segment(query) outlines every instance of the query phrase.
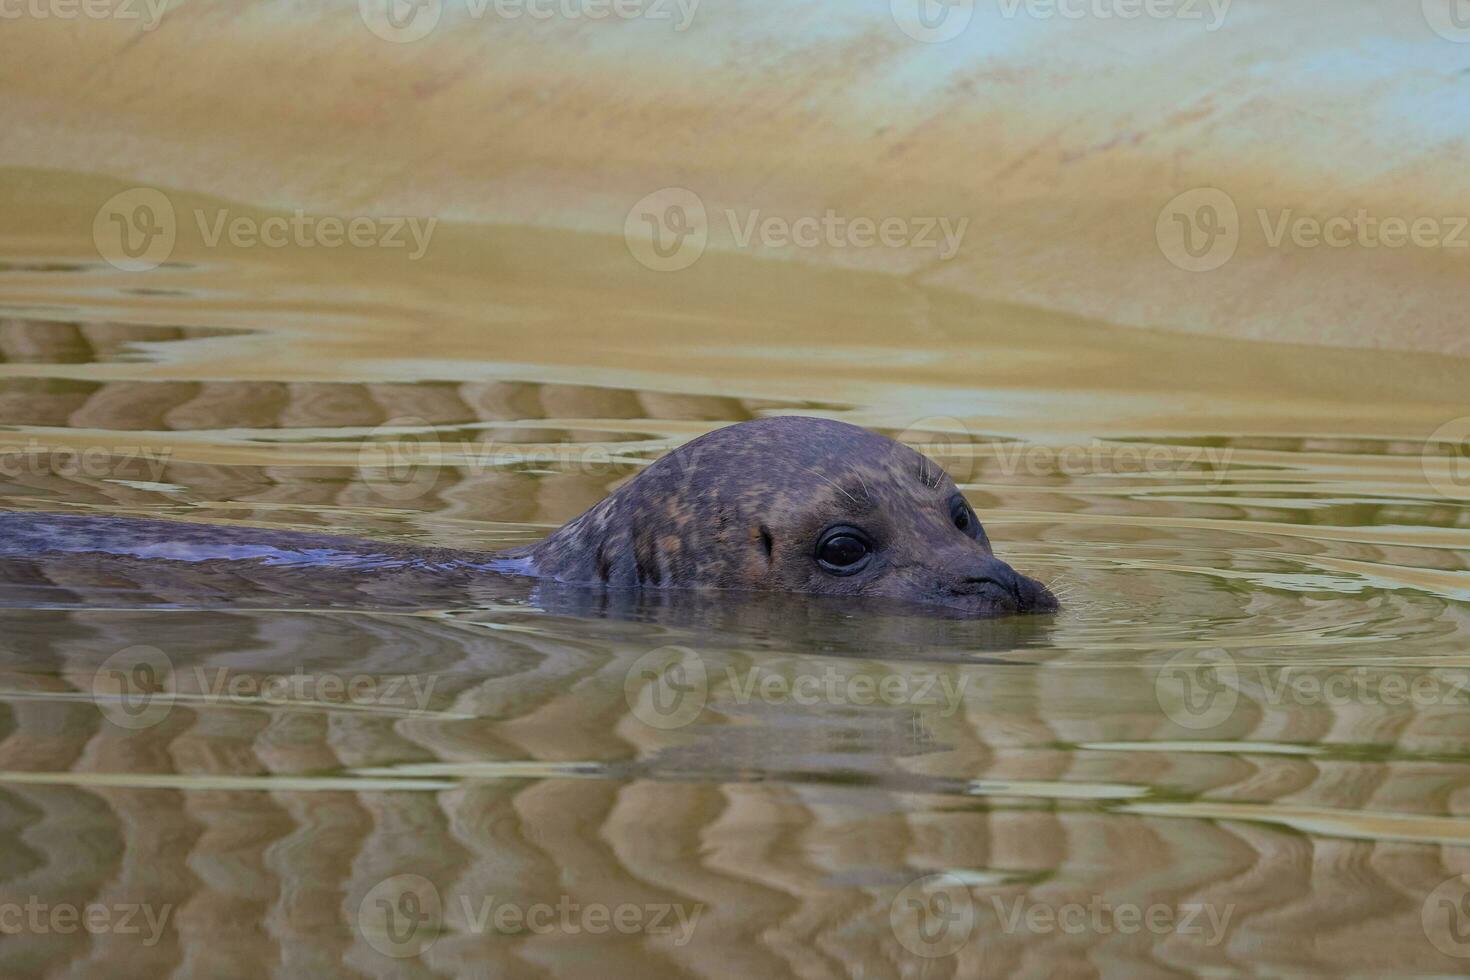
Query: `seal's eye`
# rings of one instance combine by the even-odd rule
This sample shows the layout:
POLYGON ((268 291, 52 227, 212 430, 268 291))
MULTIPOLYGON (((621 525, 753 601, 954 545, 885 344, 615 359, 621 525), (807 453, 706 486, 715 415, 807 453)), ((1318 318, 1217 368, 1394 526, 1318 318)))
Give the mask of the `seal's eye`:
POLYGON ((853 574, 865 567, 872 555, 872 547, 865 535, 853 527, 839 526, 827 530, 819 540, 816 551, 817 561, 825 571, 838 575, 848 575, 853 574))
POLYGON ((982 532, 979 520, 965 499, 957 494, 951 501, 951 520, 958 529, 972 538, 979 540, 982 532))

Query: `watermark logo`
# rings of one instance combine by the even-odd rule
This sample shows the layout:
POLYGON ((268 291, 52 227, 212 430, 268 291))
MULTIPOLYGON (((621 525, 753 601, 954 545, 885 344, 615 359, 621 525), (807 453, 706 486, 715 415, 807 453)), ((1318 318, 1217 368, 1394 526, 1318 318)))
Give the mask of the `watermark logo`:
POLYGON ((438 24, 442 15, 442 0, 359 0, 359 10, 362 21, 373 34, 383 40, 395 43, 409 43, 426 37, 438 24))
POLYGON ((78 19, 97 20, 142 21, 141 31, 150 32, 158 26, 166 10, 169 0, 0 0, 0 21, 27 18, 42 20, 61 20, 66 21, 78 19))
POLYGON ((359 932, 372 948, 389 957, 397 959, 418 956, 431 947, 443 930, 443 907, 440 893, 434 884, 425 877, 414 874, 400 874, 381 881, 367 892, 359 904, 357 919, 359 932))
POLYGON ((358 452, 358 468, 369 488, 379 497, 400 503, 416 500, 430 492, 437 483, 446 458, 438 436, 431 423, 421 417, 405 417, 391 419, 370 431, 358 452))
POLYGON ((1155 230, 1157 244, 1165 258, 1178 268, 1192 272, 1205 272, 1220 268, 1234 256, 1240 240, 1240 225, 1238 209, 1230 196, 1218 188, 1206 187, 1187 191, 1175 197, 1166 204, 1157 218, 1155 230))
POLYGON ((958 37, 966 31, 974 16, 975 0, 890 0, 890 11, 894 21, 902 32, 912 39, 924 43, 941 43, 958 37))
POLYGON ((1441 37, 1456 43, 1470 43, 1470 0, 1422 0, 1422 10, 1424 18, 1432 30, 1441 37))
POLYGON ((1470 958, 1470 874, 1462 874, 1442 882, 1426 898, 1421 907, 1421 926, 1426 937, 1435 948, 1446 955, 1457 958, 1470 958))
POLYGON ((172 253, 177 240, 177 221, 174 207, 166 195, 154 188, 140 187, 120 192, 107 200, 96 213, 93 224, 93 240, 100 256, 113 267, 126 272, 149 271, 164 263, 172 253))
POLYGON ((679 646, 664 646, 651 651, 638 658, 625 675, 624 684, 625 699, 632 713, 638 720, 655 729, 670 730, 682 728, 693 722, 704 709, 709 695, 709 679, 704 661, 695 651, 679 646))
POLYGON ((939 958, 952 956, 968 942, 975 928, 977 913, 975 902, 969 887, 956 875, 940 872, 917 879, 904 887, 890 904, 889 913, 890 925, 901 946, 923 958, 939 958))
POLYGON ((132 730, 142 730, 158 724, 166 718, 172 709, 175 698, 171 685, 174 667, 169 657, 156 647, 137 645, 121 650, 106 659, 99 667, 92 680, 92 699, 104 716, 117 727, 132 730))
POLYGON ((930 416, 919 419, 894 436, 895 440, 908 446, 942 465, 944 469, 957 485, 969 482, 978 470, 977 444, 967 424, 958 418, 946 416, 930 416))
POLYGON ((634 205, 625 219, 624 236, 628 250, 635 260, 645 267, 657 272, 673 272, 689 268, 702 256, 708 243, 709 229, 707 213, 702 198, 686 188, 671 187, 661 189, 644 197, 634 205))
POLYGON ((1203 730, 1213 728, 1225 722, 1233 713, 1240 695, 1238 671, 1232 656, 1223 649, 1201 651, 1187 651, 1174 655, 1160 669, 1155 681, 1155 699, 1169 719, 1179 726, 1193 730, 1203 730))
POLYGON ((1421 456, 1422 468, 1427 481, 1435 491, 1446 497, 1452 498, 1463 497, 1470 491, 1470 416, 1463 416, 1445 423, 1432 433, 1421 456), (1447 447, 1447 454, 1430 453, 1429 446, 1447 447))

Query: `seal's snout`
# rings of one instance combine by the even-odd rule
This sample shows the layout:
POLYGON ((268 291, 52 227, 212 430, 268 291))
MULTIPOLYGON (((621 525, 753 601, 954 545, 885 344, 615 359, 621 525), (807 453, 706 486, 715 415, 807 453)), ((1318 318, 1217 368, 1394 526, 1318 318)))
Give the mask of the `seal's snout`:
POLYGON ((1051 591, 1039 581, 1017 573, 1019 606, 1019 611, 1027 613, 1052 613, 1059 611, 1060 603, 1051 591))
POLYGON ((959 572, 949 590, 956 596, 975 601, 1008 613, 1054 613, 1059 607, 1057 600, 1041 583, 1018 572, 1005 562, 993 557, 987 557, 976 562, 969 563, 959 572))
POLYGON ((1011 566, 991 556, 973 557, 967 554, 962 561, 948 567, 944 589, 962 604, 983 607, 986 614, 1019 612, 1022 598, 1020 577, 1011 566))
POLYGON ((970 562, 958 572, 959 581, 955 591, 961 594, 976 594, 991 590, 999 590, 1016 601, 1020 599, 1020 577, 1016 571, 1006 563, 993 557, 987 557, 978 561, 970 562))

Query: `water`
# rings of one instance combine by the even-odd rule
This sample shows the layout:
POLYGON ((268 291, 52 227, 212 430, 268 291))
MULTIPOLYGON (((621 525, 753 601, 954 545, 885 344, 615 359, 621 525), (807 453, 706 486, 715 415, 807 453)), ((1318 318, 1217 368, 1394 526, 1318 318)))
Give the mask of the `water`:
POLYGON ((170 518, 490 549, 534 541, 669 449, 720 424, 782 412, 846 418, 924 446, 959 480, 1002 556, 1064 594, 1064 612, 1035 620, 972 624, 790 599, 611 603, 571 591, 394 594, 336 603, 310 591, 265 595, 101 576, 59 562, 1 585, 0 907, 39 907, 40 923, 0 937, 7 975, 416 976, 923 976, 1229 973, 1460 973, 1465 966, 1470 722, 1470 501, 1455 445, 1425 438, 1464 411, 1470 371, 1460 359, 1185 337, 977 301, 895 279, 716 256, 679 275, 642 274, 612 237, 446 226, 434 255, 413 267, 392 256, 179 248, 164 267, 129 275, 98 260, 86 202, 118 189, 35 172, 10 176, 45 205, 0 236, 0 412, 3 509, 170 518), (58 908, 94 909, 108 929, 67 928, 58 908))

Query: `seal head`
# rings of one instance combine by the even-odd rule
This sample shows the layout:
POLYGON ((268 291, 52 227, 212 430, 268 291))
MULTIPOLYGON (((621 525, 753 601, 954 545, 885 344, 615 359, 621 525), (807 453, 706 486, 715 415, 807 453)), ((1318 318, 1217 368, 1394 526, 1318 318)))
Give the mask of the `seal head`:
POLYGON ((617 588, 703 588, 877 597, 946 607, 976 617, 1055 612, 1059 603, 1044 586, 996 558, 981 522, 954 483, 937 464, 908 446, 847 423, 806 417, 773 417, 718 428, 660 459, 622 487, 539 544, 512 553, 526 560, 530 573, 568 583, 605 585, 617 588))

